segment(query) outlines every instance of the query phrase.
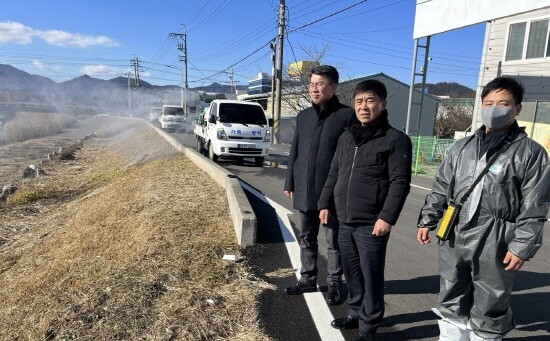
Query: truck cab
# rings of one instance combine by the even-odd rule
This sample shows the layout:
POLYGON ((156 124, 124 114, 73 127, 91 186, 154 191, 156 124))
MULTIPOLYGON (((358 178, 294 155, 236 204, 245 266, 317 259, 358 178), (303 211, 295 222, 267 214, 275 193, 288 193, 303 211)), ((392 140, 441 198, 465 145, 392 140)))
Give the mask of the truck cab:
POLYGON ((269 155, 271 137, 269 132, 273 121, 266 118, 263 108, 258 103, 234 100, 223 100, 219 99, 211 102, 209 107, 196 119, 194 132, 197 142, 197 149, 202 153, 207 152, 210 159, 217 162, 218 157, 231 157, 241 160, 245 157, 253 157, 255 165, 262 166, 265 157, 269 155))

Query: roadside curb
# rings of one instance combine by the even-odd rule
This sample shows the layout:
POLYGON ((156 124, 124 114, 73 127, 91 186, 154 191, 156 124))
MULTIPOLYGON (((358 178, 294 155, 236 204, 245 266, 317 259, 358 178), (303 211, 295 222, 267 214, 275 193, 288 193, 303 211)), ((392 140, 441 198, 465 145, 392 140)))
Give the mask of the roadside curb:
POLYGON ((226 191, 228 200, 230 213, 238 243, 243 246, 252 245, 256 240, 257 219, 249 202, 240 184, 238 177, 199 153, 193 149, 183 146, 179 141, 165 132, 149 123, 149 125, 153 128, 168 142, 176 149, 180 151, 196 165, 206 173, 226 191))

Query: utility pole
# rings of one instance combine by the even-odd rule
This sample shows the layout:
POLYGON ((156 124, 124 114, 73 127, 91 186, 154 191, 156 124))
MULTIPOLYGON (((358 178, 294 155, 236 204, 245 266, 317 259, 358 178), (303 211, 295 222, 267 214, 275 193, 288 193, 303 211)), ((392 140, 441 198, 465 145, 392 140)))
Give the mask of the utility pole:
POLYGON ((236 87, 234 90, 234 76, 233 69, 230 69, 228 73, 228 76, 230 80, 230 88, 232 93, 236 95, 236 87))
MULTIPOLYGON (((139 58, 135 57, 135 54, 134 57, 130 62, 134 69, 134 87, 135 85, 134 92, 137 94, 139 90, 139 78, 140 64, 139 66, 140 61, 139 58)), ((140 97, 135 95, 134 100, 134 106, 136 107, 140 107, 142 103, 140 103, 140 97)))
POLYGON ((280 0, 279 13, 278 37, 277 52, 277 68, 276 72, 277 104, 276 117, 274 121, 274 128, 273 141, 276 145, 278 142, 277 135, 279 131, 279 124, 281 112, 281 103, 282 81, 282 74, 283 52, 283 48, 285 25, 285 0, 280 0))
POLYGON ((134 81, 135 91, 137 91, 139 90, 139 71, 140 67, 139 64, 140 60, 134 56, 134 57, 131 61, 131 66, 133 66, 134 70, 134 77, 135 83, 134 81))
POLYGON ((130 77, 131 73, 129 70, 127 74, 128 78, 128 114, 129 116, 132 115, 131 95, 131 88, 130 77))
POLYGON ((182 84, 182 93, 184 98, 182 101, 182 105, 184 109, 184 115, 187 115, 187 90, 188 86, 187 77, 187 61, 188 57, 187 46, 187 41, 186 26, 182 24, 185 28, 184 33, 170 33, 170 37, 176 37, 182 39, 183 43, 178 43, 176 48, 184 54, 179 56, 180 60, 184 62, 184 71, 185 73, 184 84, 182 84))
MULTIPOLYGON (((274 113, 275 107, 275 84, 276 72, 275 74, 276 66, 276 57, 275 59, 276 54, 275 53, 276 45, 274 41, 270 43, 270 47, 272 51, 272 72, 271 93, 271 117, 274 121, 275 119, 274 113)), ((272 130, 272 132, 271 131, 273 137, 274 135, 272 130)))

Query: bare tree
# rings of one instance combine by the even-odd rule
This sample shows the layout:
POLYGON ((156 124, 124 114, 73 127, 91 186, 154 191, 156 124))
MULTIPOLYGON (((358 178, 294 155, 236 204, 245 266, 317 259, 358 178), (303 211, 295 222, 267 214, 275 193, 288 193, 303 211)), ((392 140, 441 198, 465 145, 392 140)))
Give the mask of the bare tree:
POLYGON ((463 99, 465 98, 441 103, 437 114, 434 129, 434 134, 439 138, 454 138, 455 131, 465 131, 471 126, 474 107, 474 98, 463 99))
MULTIPOLYGON (((292 77, 291 78, 288 66, 283 69, 284 80, 283 78, 283 85, 281 90, 282 94, 282 104, 284 107, 283 111, 297 113, 311 106, 311 101, 309 95, 309 70, 307 70, 302 74, 292 77)), ((306 56, 305 60, 313 62, 312 65, 321 65, 323 59, 331 47, 326 43, 321 46, 311 45, 313 46, 306 46, 298 45, 298 47, 306 56)))

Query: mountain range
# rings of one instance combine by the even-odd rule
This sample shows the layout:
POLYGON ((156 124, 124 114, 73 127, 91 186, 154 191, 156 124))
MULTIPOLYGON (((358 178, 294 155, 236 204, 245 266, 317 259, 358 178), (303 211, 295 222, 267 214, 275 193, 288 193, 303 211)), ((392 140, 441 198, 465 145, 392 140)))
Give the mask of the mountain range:
MULTIPOLYGON (((115 108, 127 106, 129 89, 135 90, 135 80, 130 78, 130 85, 127 78, 121 77, 105 80, 83 75, 67 81, 58 83, 46 77, 29 74, 10 65, 0 64, 0 101, 9 102, 50 103, 69 105, 104 107, 115 108)), ((164 97, 166 91, 179 92, 181 88, 177 85, 171 85, 159 86, 140 80, 139 84, 140 102, 145 106, 155 102, 164 97)), ((217 83, 213 83, 207 86, 192 88, 190 90, 227 93, 231 92, 231 86, 217 83)), ((247 90, 247 85, 237 85, 238 90, 247 90)))

